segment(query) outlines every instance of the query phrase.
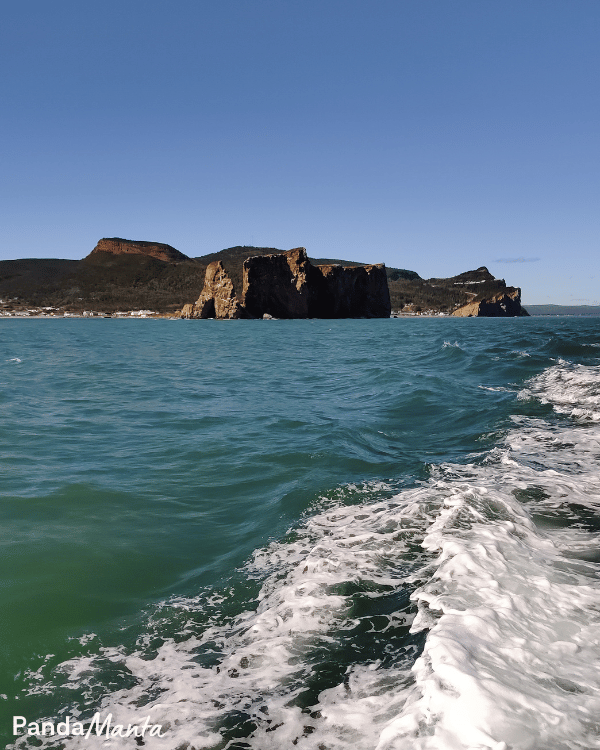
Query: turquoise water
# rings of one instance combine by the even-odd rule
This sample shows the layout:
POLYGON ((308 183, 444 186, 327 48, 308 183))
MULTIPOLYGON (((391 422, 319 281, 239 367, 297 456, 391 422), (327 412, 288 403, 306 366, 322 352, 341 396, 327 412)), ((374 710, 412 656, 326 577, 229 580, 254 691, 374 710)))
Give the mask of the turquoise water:
MULTIPOLYGON (((417 748, 600 748, 598 662, 600 585, 598 580, 600 369, 600 323, 596 318, 262 321, 74 320, 0 320, 0 453, 2 458, 0 651, 3 664, 0 734, 17 747, 29 747, 27 737, 12 737, 12 716, 53 720, 111 712, 127 723, 149 715, 164 728, 164 738, 143 738, 146 748, 417 748)), ((135 739, 68 738, 66 747, 139 747, 135 739)))

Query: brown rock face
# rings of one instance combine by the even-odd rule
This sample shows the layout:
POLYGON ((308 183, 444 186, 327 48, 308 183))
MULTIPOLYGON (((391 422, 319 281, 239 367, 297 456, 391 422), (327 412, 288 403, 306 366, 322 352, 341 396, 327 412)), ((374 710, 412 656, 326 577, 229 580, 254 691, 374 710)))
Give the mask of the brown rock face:
POLYGON ((171 246, 167 244, 127 240, 119 238, 102 238, 89 255, 102 252, 116 255, 129 254, 147 255, 151 257, 171 263, 190 259, 185 255, 171 246))
POLYGON ((241 317, 243 313, 233 288, 233 283, 225 270, 221 261, 216 261, 209 264, 206 270, 204 287, 198 300, 194 305, 186 304, 181 312, 181 317, 188 318, 213 318, 228 319, 241 317))
POLYGON ((452 313, 453 316, 462 317, 503 317, 526 316, 529 314, 521 307, 521 289, 509 287, 504 290, 486 299, 469 303, 459 308, 452 313))
POLYGON ((194 306, 192 303, 188 303, 183 306, 179 317, 189 319, 194 317, 194 306))
POLYGON ((383 265, 344 267, 340 265, 322 266, 312 266, 304 248, 297 248, 282 254, 251 257, 244 262, 244 307, 252 317, 261 317, 265 314, 280 318, 303 318, 390 317, 391 308, 386 272, 383 265))
POLYGON ((317 313, 318 300, 322 276, 309 262, 304 248, 295 248, 285 253, 252 257, 244 261, 243 280, 243 306, 251 317, 261 317, 265 314, 278 318, 297 318, 318 317, 317 313))
POLYGON ((364 266, 346 267, 339 265, 330 265, 316 266, 322 274, 325 282, 323 305, 324 309, 322 317, 338 318, 355 317, 389 317, 391 312, 391 306, 385 265, 380 264, 364 266))
POLYGON ((390 317, 391 308, 385 267, 381 265, 351 267, 333 266, 313 266, 308 259, 305 248, 296 248, 284 253, 249 257, 244 261, 243 276, 243 292, 241 302, 236 298, 231 280, 220 261, 213 262, 207 268, 204 289, 195 305, 185 305, 181 313, 181 317, 194 318, 264 318, 311 318, 390 317))

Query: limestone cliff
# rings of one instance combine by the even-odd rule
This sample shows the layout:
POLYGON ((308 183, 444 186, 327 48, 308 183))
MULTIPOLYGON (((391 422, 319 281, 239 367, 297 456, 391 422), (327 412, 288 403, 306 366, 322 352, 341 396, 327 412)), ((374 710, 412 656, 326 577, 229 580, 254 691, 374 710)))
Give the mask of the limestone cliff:
POLYGON ((204 287, 199 298, 195 304, 186 304, 182 310, 181 317, 188 318, 212 318, 229 319, 243 317, 243 312, 234 291, 233 284, 221 261, 216 261, 209 264, 206 271, 204 287))
POLYGON ((140 255, 144 255, 168 262, 178 262, 190 259, 185 255, 168 244, 139 241, 126 240, 121 238, 103 238, 97 244, 88 257, 98 253, 110 253, 116 255, 131 254, 140 255))
POLYGON ((243 317, 260 318, 267 316, 278 318, 310 318, 389 317, 391 310, 385 266, 379 265, 344 267, 340 265, 312 266, 304 248, 296 248, 283 253, 253 256, 245 259, 243 269, 243 284, 241 300, 236 297, 232 282, 220 261, 208 265, 204 288, 197 303, 184 306, 181 315, 187 318, 238 318, 243 317))
POLYGON ((503 317, 526 316, 529 314, 521 306, 521 292, 520 288, 508 287, 489 297, 471 302, 456 309, 451 315, 461 317, 503 317))
POLYGON ((346 267, 339 265, 322 265, 317 267, 322 274, 325 283, 323 293, 323 317, 334 318, 357 317, 389 317, 391 310, 389 290, 385 266, 381 264, 373 265, 346 267))
POLYGON ((261 317, 266 314, 278 318, 297 318, 320 317, 318 307, 321 294, 322 276, 309 261, 304 248, 296 248, 284 253, 250 257, 243 262, 243 293, 242 302, 248 314, 252 317, 261 317))

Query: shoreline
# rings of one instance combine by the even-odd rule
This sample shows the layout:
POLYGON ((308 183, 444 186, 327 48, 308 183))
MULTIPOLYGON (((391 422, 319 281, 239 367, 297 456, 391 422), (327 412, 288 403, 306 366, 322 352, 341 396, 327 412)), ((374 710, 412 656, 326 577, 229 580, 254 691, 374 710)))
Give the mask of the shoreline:
MULTIPOLYGON (((188 320, 182 316, 166 313, 154 313, 149 315, 133 313, 87 315, 75 313, 59 314, 30 314, 26 313, 6 314, 0 313, 0 320, 64 320, 75 319, 98 320, 102 319, 123 320, 188 320)), ((274 321, 283 320, 383 320, 400 319, 409 320, 420 319, 453 320, 477 318, 483 319, 500 318, 504 319, 525 317, 521 316, 456 316, 445 314, 401 314, 392 315, 387 318, 272 318, 268 319, 260 318, 246 319, 250 320, 270 320, 274 321)), ((564 313, 542 314, 525 316, 531 318, 562 318, 562 317, 591 319, 600 317, 600 314, 580 315, 564 313)), ((206 318, 205 320, 221 321, 230 319, 206 318)))
MULTIPOLYGON (((95 311, 74 312, 48 308, 25 308, 8 310, 0 308, 0 319, 139 319, 166 319, 173 320, 188 319, 181 315, 181 311, 173 312, 160 312, 149 310, 131 310, 123 312, 106 313, 95 311)), ((352 319, 456 319, 463 316, 455 316, 450 313, 436 312, 412 313, 405 313, 398 311, 393 311, 388 318, 346 318, 352 319)), ((558 317, 578 317, 589 318, 600 317, 600 312, 578 314, 566 312, 542 313, 529 313, 529 317, 543 318, 558 317)), ((281 320, 285 318, 256 318, 256 320, 266 319, 281 320)), ((467 317, 506 317, 504 316, 464 316, 467 317)), ((218 318, 206 318, 210 320, 221 320, 218 318)), ((524 317, 522 316, 505 316, 509 317, 524 317)), ((305 318, 306 319, 322 319, 320 318, 305 318)), ((344 318, 330 318, 335 320, 344 318)), ((290 318, 291 319, 304 319, 304 318, 290 318)))

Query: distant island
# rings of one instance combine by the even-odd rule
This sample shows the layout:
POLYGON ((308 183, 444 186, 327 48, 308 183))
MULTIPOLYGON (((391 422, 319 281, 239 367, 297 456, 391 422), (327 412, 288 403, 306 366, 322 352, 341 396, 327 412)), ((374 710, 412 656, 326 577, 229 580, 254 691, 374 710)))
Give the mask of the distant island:
POLYGON ((423 314, 486 317, 528 315, 520 303, 521 291, 492 276, 485 266, 450 278, 422 279, 415 271, 329 258, 309 258, 303 248, 286 251, 275 248, 238 246, 192 259, 168 244, 103 237, 83 260, 31 259, 0 261, 0 315, 44 314, 109 315, 141 310, 169 317, 380 317, 423 314))

